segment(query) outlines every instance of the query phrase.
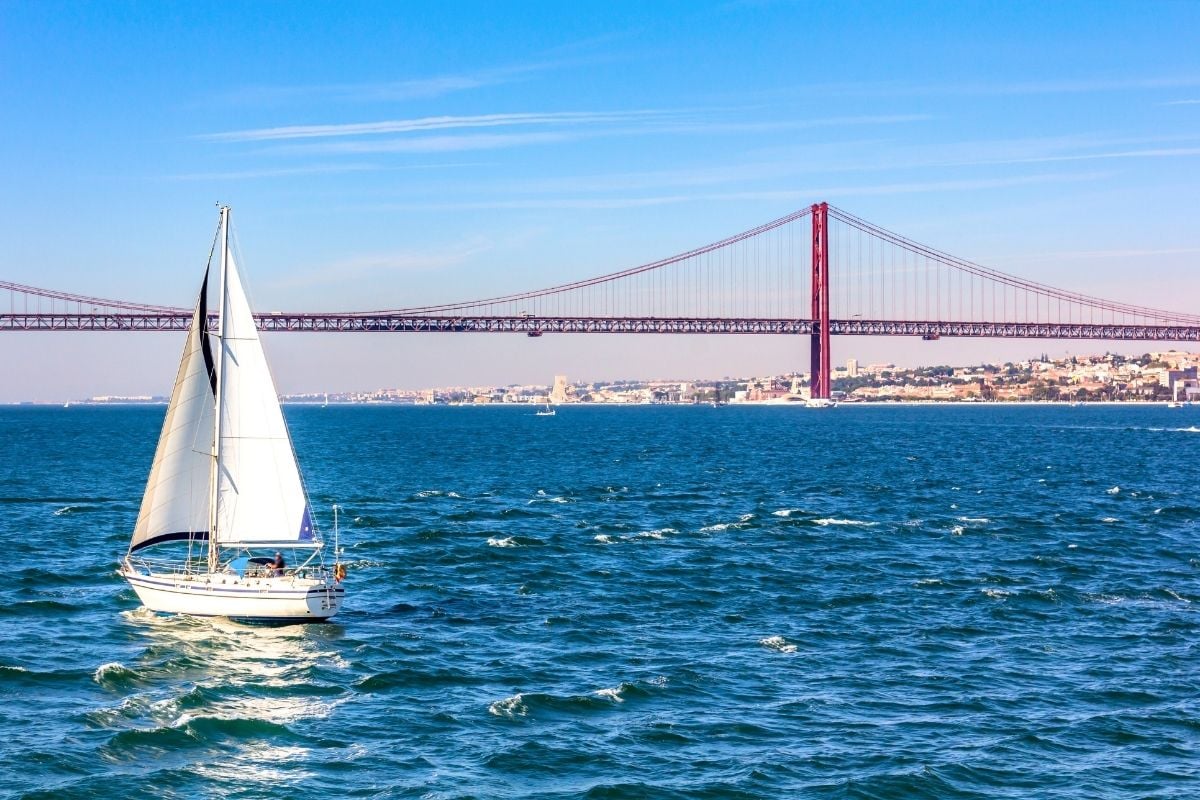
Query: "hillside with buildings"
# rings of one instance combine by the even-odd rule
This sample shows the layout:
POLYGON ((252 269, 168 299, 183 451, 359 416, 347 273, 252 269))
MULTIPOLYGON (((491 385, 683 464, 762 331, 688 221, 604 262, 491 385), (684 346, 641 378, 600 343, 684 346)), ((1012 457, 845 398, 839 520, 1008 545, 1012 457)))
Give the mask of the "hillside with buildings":
MULTIPOLYGON (((1200 354, 1173 350, 1133 356, 1107 354, 1051 359, 1045 356, 1026 361, 959 366, 944 365, 902 369, 893 364, 860 365, 856 358, 833 370, 834 397, 842 402, 1139 402, 1172 400, 1177 391, 1180 401, 1200 400, 1200 381, 1196 380, 1200 354)), ((556 375, 551 385, 466 386, 432 388, 416 390, 386 389, 362 392, 298 394, 283 398, 292 402, 390 403, 407 404, 542 404, 597 403, 602 404, 781 403, 806 401, 808 394, 808 375, 800 372, 760 377, 686 380, 666 379, 571 383, 565 375, 556 375)))

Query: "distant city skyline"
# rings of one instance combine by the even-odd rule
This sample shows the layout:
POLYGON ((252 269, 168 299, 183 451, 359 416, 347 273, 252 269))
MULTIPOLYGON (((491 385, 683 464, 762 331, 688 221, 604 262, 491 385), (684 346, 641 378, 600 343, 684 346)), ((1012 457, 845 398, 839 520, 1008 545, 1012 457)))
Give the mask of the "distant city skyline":
MULTIPOLYGON (((293 6, 174 4, 8 4, 0 34, 0 102, 11 111, 0 131, 0 208, 7 237, 0 278, 91 295, 176 305, 192 303, 211 241, 217 201, 231 203, 249 289, 258 307, 304 310, 405 307, 532 289, 609 272, 697 247, 823 199, 940 250, 1038 281, 1134 303, 1192 312, 1199 294, 1200 56, 1193 42, 1200 5, 867 3, 825 7, 770 2, 547 5, 293 6)), ((564 372, 603 380, 669 371, 703 376, 807 370, 807 343, 795 337, 502 336, 293 334, 264 336, 280 392, 531 380, 564 372)), ((169 392, 183 339, 171 334, 4 334, 0 334, 0 402, 169 392)), ((1091 347, 1138 354, 1161 344, 838 338, 832 358, 906 365, 1019 358, 1091 347)))
MULTIPOLYGON (((361 387, 352 389, 320 388, 294 392, 280 391, 281 399, 295 402, 352 400, 360 402, 387 397, 435 397, 453 394, 493 393, 504 390, 515 390, 524 395, 522 402, 565 402, 579 386, 672 386, 687 385, 698 387, 788 378, 788 392, 808 395, 807 373, 801 370, 777 370, 716 376, 688 375, 628 375, 608 379, 560 374, 553 375, 550 380, 483 382, 438 385, 361 387)), ((1054 356, 1044 351, 1021 359, 959 363, 945 362, 903 366, 890 361, 867 363, 852 357, 833 365, 834 382, 889 372, 899 375, 924 371, 951 369, 958 373, 985 374, 987 370, 1010 364, 1065 363, 1078 361, 1080 374, 1094 382, 1097 378, 1091 364, 1163 358, 1171 368, 1190 368, 1194 372, 1200 364, 1200 353, 1187 349, 1155 347, 1124 355, 1111 349, 1054 356)), ((0 404, 27 403, 54 405, 81 402, 142 402, 165 403, 170 390, 159 393, 118 393, 85 395, 67 398, 24 398, 16 401, 2 400, 0 404)), ((1143 371, 1149 385, 1168 384, 1166 371, 1152 370, 1143 371)), ((1193 386, 1192 394, 1200 393, 1200 388, 1193 386)))

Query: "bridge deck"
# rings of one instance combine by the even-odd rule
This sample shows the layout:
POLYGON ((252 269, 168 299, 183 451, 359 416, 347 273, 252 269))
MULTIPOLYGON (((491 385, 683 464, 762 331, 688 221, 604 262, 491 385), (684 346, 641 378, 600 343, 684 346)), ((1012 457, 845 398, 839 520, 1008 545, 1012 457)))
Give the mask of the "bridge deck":
MULTIPOLYGON (((382 315, 273 313, 255 315, 261 332, 491 333, 544 334, 561 333, 665 334, 812 335, 817 329, 811 319, 742 318, 564 317, 433 315, 382 315)), ((830 334, 839 335, 1061 339, 1173 341, 1200 341, 1200 326, 1166 325, 1002 322, 863 320, 830 319, 830 334)), ((124 313, 44 314, 0 313, 0 331, 186 331, 192 315, 182 311, 178 313, 124 313)))

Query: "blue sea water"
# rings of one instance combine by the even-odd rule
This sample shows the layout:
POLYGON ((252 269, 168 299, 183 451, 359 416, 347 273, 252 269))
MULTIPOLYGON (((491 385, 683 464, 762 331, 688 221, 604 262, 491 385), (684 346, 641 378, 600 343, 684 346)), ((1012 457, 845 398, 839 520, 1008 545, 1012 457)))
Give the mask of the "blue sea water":
POLYGON ((550 419, 529 408, 334 407, 286 408, 319 523, 329 536, 332 502, 345 507, 341 535, 350 563, 347 609, 331 625, 266 628, 148 614, 114 571, 136 515, 162 417, 162 406, 0 409, 0 534, 7 568, 0 584, 0 795, 27 798, 759 798, 1189 798, 1200 796, 1200 409, 1024 407, 846 407, 820 412, 793 408, 565 407, 550 419))

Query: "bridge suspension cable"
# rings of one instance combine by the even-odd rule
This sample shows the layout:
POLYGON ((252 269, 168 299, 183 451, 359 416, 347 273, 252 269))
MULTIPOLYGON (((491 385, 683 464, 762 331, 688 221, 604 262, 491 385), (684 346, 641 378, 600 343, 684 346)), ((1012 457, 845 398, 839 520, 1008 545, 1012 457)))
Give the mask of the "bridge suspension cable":
MULTIPOLYGON (((285 331, 455 331, 510 332, 784 333, 795 334, 961 336, 1175 340, 1200 340, 1200 314, 1164 310, 1062 289, 980 265, 914 241, 837 208, 820 203, 699 248, 623 270, 544 288, 474 300, 373 311, 275 312, 257 315, 261 329, 285 331), (814 246, 814 225, 822 231, 823 247, 814 246), (813 303, 815 285, 820 285, 819 302, 813 303)), ((99 298, 0 280, 0 330, 183 330, 191 309, 99 298)))

